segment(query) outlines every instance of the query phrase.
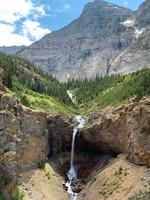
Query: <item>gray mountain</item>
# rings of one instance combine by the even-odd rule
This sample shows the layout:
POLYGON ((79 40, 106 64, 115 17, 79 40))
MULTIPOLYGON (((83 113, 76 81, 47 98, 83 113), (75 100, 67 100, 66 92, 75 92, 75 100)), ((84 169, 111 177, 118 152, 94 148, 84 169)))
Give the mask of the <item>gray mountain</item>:
POLYGON ((23 45, 21 46, 8 46, 10 47, 4 46, 0 47, 0 52, 10 55, 14 55, 24 48, 27 47, 23 45))
POLYGON ((95 1, 86 5, 80 17, 64 28, 49 34, 44 37, 30 46, 22 50, 17 54, 20 56, 28 59, 42 69, 55 76, 61 81, 65 81, 69 78, 81 78, 86 77, 90 78, 96 76, 97 74, 102 75, 111 74, 109 73, 127 72, 135 70, 144 66, 149 62, 149 51, 144 49, 147 43, 149 35, 149 0, 142 4, 137 12, 134 12, 128 9, 99 0, 95 0, 95 1), (142 13, 144 9, 145 14, 142 13), (141 50, 138 49, 140 45, 141 50))
POLYGON ((126 27, 119 23, 126 20, 134 13, 130 10, 122 7, 107 3, 101 0, 95 0, 95 1, 86 5, 80 17, 64 28, 60 30, 51 33, 47 35, 40 40, 34 43, 20 52, 19 55, 28 59, 44 70, 52 74, 62 81, 72 77, 78 78, 79 77, 92 77, 98 74, 105 74, 109 72, 109 68, 110 64, 119 53, 129 45, 131 39, 127 36, 122 36, 126 29, 126 27))
POLYGON ((128 19, 124 22, 122 24, 127 28, 126 33, 130 33, 130 35, 134 38, 128 48, 121 52, 119 56, 116 57, 111 66, 111 73, 128 73, 134 71, 135 71, 144 67, 150 67, 150 0, 146 0, 139 8, 135 13, 135 14, 128 19))

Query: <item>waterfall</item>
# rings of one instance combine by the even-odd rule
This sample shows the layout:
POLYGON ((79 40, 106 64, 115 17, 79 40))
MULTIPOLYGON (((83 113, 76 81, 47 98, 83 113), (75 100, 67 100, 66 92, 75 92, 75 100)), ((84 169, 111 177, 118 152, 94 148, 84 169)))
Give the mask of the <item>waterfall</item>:
POLYGON ((82 129, 84 126, 85 121, 84 120, 81 116, 76 116, 75 120, 77 123, 78 124, 74 127, 73 131, 72 140, 71 155, 70 168, 67 174, 68 178, 68 182, 66 183, 67 191, 70 195, 70 200, 76 200, 77 198, 77 193, 74 193, 72 189, 72 181, 76 180, 77 178, 77 176, 74 164, 74 155, 75 145, 75 141, 76 135, 78 131, 78 129, 82 129))

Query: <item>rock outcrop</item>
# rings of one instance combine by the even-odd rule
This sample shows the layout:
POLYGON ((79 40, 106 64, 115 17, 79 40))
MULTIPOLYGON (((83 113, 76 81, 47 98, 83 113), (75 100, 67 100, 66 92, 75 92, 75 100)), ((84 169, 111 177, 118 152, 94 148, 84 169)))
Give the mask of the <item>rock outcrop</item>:
POLYGON ((35 111, 22 106, 19 102, 10 96, 6 94, 5 88, 1 83, 0 88, 0 92, 1 96, 0 101, 0 181, 0 191, 2 191, 6 194, 10 194, 14 191, 19 179, 20 173, 32 169, 37 168, 40 162, 45 162, 50 155, 54 155, 59 152, 66 151, 66 144, 65 139, 69 134, 70 138, 68 143, 71 144, 71 132, 70 123, 64 119, 64 120, 59 116, 49 116, 49 114, 45 112, 35 111))
POLYGON ((1 181, 0 190, 3 188, 6 194, 11 194, 16 186, 18 182, 18 178, 21 170, 30 169, 37 166, 38 162, 46 159, 46 152, 47 146, 45 137, 46 129, 46 114, 38 112, 25 109, 14 100, 11 97, 3 95, 0 101, 0 172, 1 170, 0 177, 1 181))
MULTIPOLYGON (((53 158, 55 165, 64 166, 67 161, 68 163, 68 155, 64 152, 70 152, 72 138, 73 120, 58 115, 56 116, 45 112, 35 111, 22 106, 18 101, 14 99, 9 95, 6 94, 6 89, 1 83, 0 88, 0 168, 0 191, 2 191, 6 194, 11 194, 19 183, 20 173, 25 173, 29 170, 36 168, 41 161, 48 161, 48 158, 53 158)), ((98 155, 110 154, 115 155, 122 153, 126 155, 127 159, 136 164, 150 167, 150 97, 145 97, 139 101, 135 99, 116 109, 108 109, 100 113, 91 113, 88 118, 87 123, 87 127, 81 131, 79 133, 76 138, 76 153, 81 155, 80 158, 76 155, 75 157, 79 165, 80 161, 86 161, 86 163, 91 162, 91 164, 87 165, 82 168, 82 166, 78 166, 78 169, 85 173, 90 173, 86 167, 92 167, 89 169, 94 169, 93 162, 98 163, 99 159, 98 155), (89 151, 93 153, 88 156, 89 151), (86 154, 86 159, 83 158, 86 154)), ((0 75, 3 76, 3 72, 1 70, 0 75)), ((106 159, 109 160, 109 155, 106 159)))
POLYGON ((150 16, 149 12, 150 8, 150 4, 149 0, 145 0, 144 2, 135 13, 131 17, 121 24, 126 27, 126 30, 124 34, 130 34, 134 38, 129 46, 115 58, 111 65, 110 73, 127 73, 135 71, 143 68, 144 67, 150 67, 150 16))
POLYGON ((150 167, 150 98, 146 97, 140 101, 130 102, 125 104, 121 107, 117 109, 109 109, 101 113, 99 117, 94 119, 94 123, 91 122, 95 114, 92 114, 89 118, 89 122, 90 126, 85 129, 81 134, 81 135, 88 145, 103 152, 109 152, 122 153, 126 154, 128 159, 134 163, 140 165, 145 165, 150 167))
POLYGON ((78 198, 80 200, 133 200, 137 199, 144 200, 149 200, 150 198, 150 183, 149 185, 150 179, 150 169, 147 168, 142 166, 142 167, 133 164, 129 162, 125 159, 124 155, 120 155, 115 159, 109 162, 110 163, 103 168, 101 168, 97 167, 94 174, 92 174, 88 183, 83 190, 79 193, 78 198))

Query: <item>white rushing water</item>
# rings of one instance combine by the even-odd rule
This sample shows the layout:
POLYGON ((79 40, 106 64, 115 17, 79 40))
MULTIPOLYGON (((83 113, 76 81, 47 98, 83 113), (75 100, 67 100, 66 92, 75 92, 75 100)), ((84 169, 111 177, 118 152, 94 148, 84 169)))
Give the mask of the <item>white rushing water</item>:
POLYGON ((67 191, 70 195, 70 200, 76 200, 77 198, 77 193, 74 193, 72 189, 72 181, 76 180, 77 178, 77 176, 74 164, 74 158, 75 142, 76 135, 78 131, 78 130, 83 128, 84 126, 85 121, 84 120, 82 117, 83 116, 76 116, 75 120, 77 123, 78 124, 74 127, 73 132, 72 140, 71 155, 70 168, 67 174, 68 178, 68 182, 66 183, 67 191))

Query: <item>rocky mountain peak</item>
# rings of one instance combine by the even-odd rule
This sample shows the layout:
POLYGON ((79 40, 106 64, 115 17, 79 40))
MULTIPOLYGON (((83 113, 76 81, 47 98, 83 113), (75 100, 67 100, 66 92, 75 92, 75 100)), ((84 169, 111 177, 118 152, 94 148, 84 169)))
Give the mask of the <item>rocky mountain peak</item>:
POLYGON ((145 0, 143 4, 141 4, 141 5, 137 11, 135 15, 136 21, 136 22, 140 27, 144 27, 150 25, 150 0, 145 0))
POLYGON ((125 8, 118 5, 113 4, 102 0, 96 0, 94 1, 89 3, 85 5, 85 7, 83 11, 83 14, 90 14, 88 13, 93 14, 95 13, 104 14, 106 11, 108 15, 109 13, 113 12, 113 14, 118 13, 122 14, 120 15, 126 14, 130 14, 133 12, 129 9, 125 8))
MULTIPOLYGON (((149 22, 149 0, 142 4, 137 12, 133 12, 132 10, 101 0, 96 0, 87 4, 79 18, 75 20, 67 26, 57 31, 52 32, 33 44, 31 46, 20 51, 18 55, 28 59, 33 62, 33 63, 47 72, 53 75, 61 81, 65 81, 70 78, 85 78, 83 77, 91 78, 96 76, 97 74, 104 75, 111 73, 111 71, 115 71, 115 73, 122 71, 126 73, 133 70, 134 65, 131 61, 131 70, 128 62, 128 66, 123 70, 119 70, 122 66, 117 58, 124 51, 143 33, 143 29, 149 22), (140 28, 134 23, 141 24, 142 28, 140 28)), ((138 60, 136 68, 143 68, 139 64, 138 60)), ((127 62, 123 62, 123 64, 127 62)))

